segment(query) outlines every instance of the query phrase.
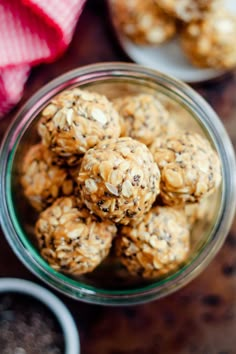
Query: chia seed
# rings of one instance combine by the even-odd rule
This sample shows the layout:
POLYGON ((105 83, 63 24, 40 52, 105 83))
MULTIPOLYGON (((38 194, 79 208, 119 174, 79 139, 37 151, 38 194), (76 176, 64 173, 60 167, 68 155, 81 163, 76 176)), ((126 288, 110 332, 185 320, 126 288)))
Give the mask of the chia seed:
POLYGON ((14 293, 0 294, 0 342, 1 354, 64 354, 64 344, 63 333, 57 320, 48 308, 43 304, 37 300, 29 296, 14 293))

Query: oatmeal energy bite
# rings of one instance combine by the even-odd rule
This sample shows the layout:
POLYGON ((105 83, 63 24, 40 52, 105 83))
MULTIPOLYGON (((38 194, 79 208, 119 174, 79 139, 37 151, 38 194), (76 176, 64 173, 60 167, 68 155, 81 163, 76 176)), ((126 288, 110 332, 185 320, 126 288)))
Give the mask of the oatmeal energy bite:
POLYGON ((176 31, 176 27, 175 20, 166 15, 154 2, 153 0, 111 0, 111 8, 113 17, 118 29, 120 30, 133 41, 139 44, 146 44, 155 45, 163 43, 174 35, 176 31))
POLYGON ((56 270, 71 274, 78 275, 90 272, 99 265, 109 252, 112 241, 116 234, 116 226, 109 221, 102 221, 88 210, 78 199, 72 196, 60 198, 55 201, 53 205, 40 214, 39 218, 36 224, 35 231, 42 257, 56 270))
POLYGON ((151 151, 158 166, 161 172, 160 193, 164 203, 168 205, 181 205, 187 203, 195 203, 214 192, 221 182, 221 170, 219 158, 207 140, 198 134, 184 131, 178 133, 171 137, 161 137, 157 139, 151 147, 151 151))
POLYGON ((235 42, 236 34, 236 17, 225 11, 218 11, 200 20, 189 23, 182 31, 181 42, 184 52, 193 64, 200 67, 209 67, 221 69, 228 69, 236 66, 236 46, 235 42))
POLYGON ((165 207, 154 207, 145 216, 142 222, 134 228, 127 226, 121 227, 120 235, 116 240, 116 254, 131 274, 136 275, 140 275, 146 278, 152 278, 162 276, 176 269, 182 263, 186 260, 189 254, 190 246, 190 234, 186 219, 183 211, 178 211, 173 208, 165 207))
POLYGON ((197 19, 201 19, 206 14, 218 8, 222 5, 222 0, 154 0, 165 12, 171 16, 175 17, 180 20, 187 22, 197 19))
POLYGON ((79 185, 82 199, 88 208, 103 219, 109 219, 115 222, 119 222, 123 224, 127 224, 131 221, 139 222, 143 216, 151 207, 159 192, 160 173, 151 153, 145 145, 133 139, 126 137, 127 138, 112 139, 102 142, 91 149, 87 151, 83 159, 77 181, 79 185))
POLYGON ((147 145, 151 144, 157 136, 162 135, 167 133, 168 129, 169 120, 169 116, 167 111, 156 97, 148 94, 140 94, 135 96, 127 96, 115 99, 113 102, 116 109, 120 115, 121 119, 123 118, 121 125, 121 135, 125 136, 129 136, 147 145))
POLYGON ((46 147, 41 144, 38 144, 30 147, 23 160, 21 183, 23 187, 24 194, 30 203, 36 210, 40 211, 44 209, 49 205, 53 203, 54 200, 60 196, 73 194, 74 189, 74 185, 72 178, 67 170, 56 165, 53 160, 53 155, 46 147))
POLYGON ((65 90, 51 100, 50 104, 43 110, 38 127, 38 132, 42 139, 44 145, 51 149, 60 159, 64 159, 67 164, 71 166, 80 162, 81 158, 87 150, 93 147, 100 141, 106 139, 119 137, 120 133, 119 117, 112 104, 106 97, 97 93, 93 93, 76 88, 69 90, 65 90))

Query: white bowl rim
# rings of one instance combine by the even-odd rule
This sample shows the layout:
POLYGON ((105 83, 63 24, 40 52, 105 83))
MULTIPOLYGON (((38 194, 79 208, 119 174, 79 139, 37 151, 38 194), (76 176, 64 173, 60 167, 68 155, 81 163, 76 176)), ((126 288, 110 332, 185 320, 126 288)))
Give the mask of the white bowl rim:
POLYGON ((34 297, 34 298, 48 307, 52 312, 54 314, 60 325, 64 336, 65 350, 65 354, 80 354, 80 347, 79 334, 76 325, 72 316, 68 309, 58 297, 48 290, 37 284, 27 280, 16 278, 0 278, 0 294, 10 292, 14 292, 23 294, 34 297))

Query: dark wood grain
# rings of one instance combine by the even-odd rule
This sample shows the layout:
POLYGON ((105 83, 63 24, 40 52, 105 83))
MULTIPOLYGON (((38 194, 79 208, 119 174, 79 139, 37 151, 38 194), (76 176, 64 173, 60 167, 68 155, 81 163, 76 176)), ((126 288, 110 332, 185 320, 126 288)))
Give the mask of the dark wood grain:
MULTIPOLYGON (((236 221, 235 219, 225 244, 215 259, 200 276, 184 288, 176 293, 163 299, 145 305, 122 308, 109 308, 89 305, 74 301, 58 294, 70 309, 76 319, 80 333, 81 339, 82 354, 236 354, 236 221)), ((71 45, 67 52, 55 63, 39 66, 33 70, 25 88, 23 99, 13 111, 0 122, 0 139, 1 139, 19 106, 24 102, 40 87, 60 74, 79 66, 92 63, 106 61, 127 61, 126 57, 116 44, 106 19, 104 4, 102 0, 91 0, 87 4, 78 25, 71 45)), ((214 108, 221 118, 236 149, 236 75, 231 73, 217 82, 200 85, 196 88, 214 108)), ((17 277, 29 279, 41 283, 18 260, 8 245, 0 230, 0 277, 17 277)))

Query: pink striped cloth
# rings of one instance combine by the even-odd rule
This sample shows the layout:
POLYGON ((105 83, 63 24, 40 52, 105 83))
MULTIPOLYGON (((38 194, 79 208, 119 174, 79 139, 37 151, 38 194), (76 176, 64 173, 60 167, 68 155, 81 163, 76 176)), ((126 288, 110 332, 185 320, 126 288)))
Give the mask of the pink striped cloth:
POLYGON ((56 59, 66 49, 70 42, 78 19, 82 11, 83 6, 86 0, 0 0, 0 119, 14 105, 19 101, 22 95, 24 86, 32 66, 44 62, 50 62, 56 59))

